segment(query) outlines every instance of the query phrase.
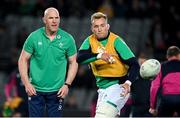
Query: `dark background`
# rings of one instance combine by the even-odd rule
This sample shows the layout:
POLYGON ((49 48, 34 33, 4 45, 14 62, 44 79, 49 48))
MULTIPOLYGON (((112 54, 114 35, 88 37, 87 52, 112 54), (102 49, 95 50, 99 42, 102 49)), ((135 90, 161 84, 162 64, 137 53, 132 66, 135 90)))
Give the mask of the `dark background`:
MULTIPOLYGON (((72 34, 76 42, 78 48, 86 37, 91 34, 90 27, 90 16, 95 12, 100 11, 107 14, 109 18, 110 30, 122 37, 127 44, 132 50, 135 54, 137 58, 140 56, 145 56, 149 58, 155 58, 160 61, 164 61, 167 48, 172 45, 180 46, 180 29, 179 25, 180 21, 180 13, 179 0, 1 0, 0 5, 0 107, 2 110, 5 99, 4 89, 5 84, 10 80, 10 76, 13 71, 17 69, 17 61, 24 42, 29 34, 29 33, 42 26, 43 24, 41 19, 43 15, 44 10, 49 7, 54 7, 58 9, 60 13, 61 18, 61 22, 60 27, 65 30, 72 34)), ((71 89, 70 93, 65 102, 66 107, 65 111, 65 115, 70 116, 78 116, 78 114, 84 116, 90 116, 91 102, 96 94, 95 80, 90 71, 88 67, 84 65, 79 67, 79 71, 71 89), (73 114, 66 113, 70 109, 73 114)))

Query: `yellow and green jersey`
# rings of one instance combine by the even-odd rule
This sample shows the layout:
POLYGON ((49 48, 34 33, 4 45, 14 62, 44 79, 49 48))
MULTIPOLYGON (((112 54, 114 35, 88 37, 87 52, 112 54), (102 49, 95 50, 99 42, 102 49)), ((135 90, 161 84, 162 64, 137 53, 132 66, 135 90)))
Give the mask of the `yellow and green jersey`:
POLYGON ((93 34, 86 39, 85 40, 81 46, 78 53, 78 62, 82 64, 89 64, 90 62, 91 67, 96 78, 96 83, 99 88, 106 88, 110 86, 119 82, 119 80, 114 78, 122 78, 127 75, 129 65, 123 62, 125 61, 135 57, 131 50, 129 48, 123 40, 118 36, 110 32, 108 36, 109 37, 107 37, 103 39, 96 39, 93 34), (96 58, 97 54, 101 52, 103 50, 110 54, 116 55, 115 58, 115 63, 111 64, 108 63, 102 60, 100 60, 96 58))

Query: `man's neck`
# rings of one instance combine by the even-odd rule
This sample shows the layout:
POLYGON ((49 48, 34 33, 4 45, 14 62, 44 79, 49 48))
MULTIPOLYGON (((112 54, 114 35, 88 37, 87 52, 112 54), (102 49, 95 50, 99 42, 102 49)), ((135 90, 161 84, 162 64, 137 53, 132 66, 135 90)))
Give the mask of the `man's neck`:
POLYGON ((52 41, 55 37, 57 32, 52 32, 46 31, 46 34, 48 38, 52 41))
POLYGON ((109 37, 110 33, 109 31, 107 36, 103 38, 99 38, 98 40, 100 41, 105 40, 109 37))
POLYGON ((168 57, 168 61, 177 60, 178 60, 178 57, 176 56, 170 56, 172 57, 168 57))

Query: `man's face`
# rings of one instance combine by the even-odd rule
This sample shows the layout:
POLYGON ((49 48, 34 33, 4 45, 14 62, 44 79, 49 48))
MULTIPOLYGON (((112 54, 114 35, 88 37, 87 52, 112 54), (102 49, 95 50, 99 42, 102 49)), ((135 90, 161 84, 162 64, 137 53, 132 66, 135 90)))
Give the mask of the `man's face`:
POLYGON ((92 23, 91 29, 92 31, 95 35, 97 39, 103 38, 107 37, 109 29, 109 24, 107 24, 107 21, 103 18, 99 18, 101 19, 94 19, 92 23))
POLYGON ((45 15, 43 20, 44 20, 45 25, 46 29, 47 32, 52 33, 56 32, 58 30, 60 21, 60 17, 58 12, 54 10, 49 10, 46 15, 45 15))

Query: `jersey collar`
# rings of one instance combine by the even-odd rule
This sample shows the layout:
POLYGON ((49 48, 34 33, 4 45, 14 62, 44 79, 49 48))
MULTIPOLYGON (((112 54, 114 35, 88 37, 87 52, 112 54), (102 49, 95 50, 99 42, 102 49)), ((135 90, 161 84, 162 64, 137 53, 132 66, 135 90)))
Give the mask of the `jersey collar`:
POLYGON ((109 37, 110 33, 109 31, 108 34, 105 38, 103 38, 97 39, 100 41, 105 40, 109 37))
MULTIPOLYGON (((58 28, 58 31, 57 31, 55 39, 61 39, 60 30, 60 28, 58 28)), ((48 37, 45 31, 45 27, 42 28, 43 32, 43 34, 47 39, 48 37)))

